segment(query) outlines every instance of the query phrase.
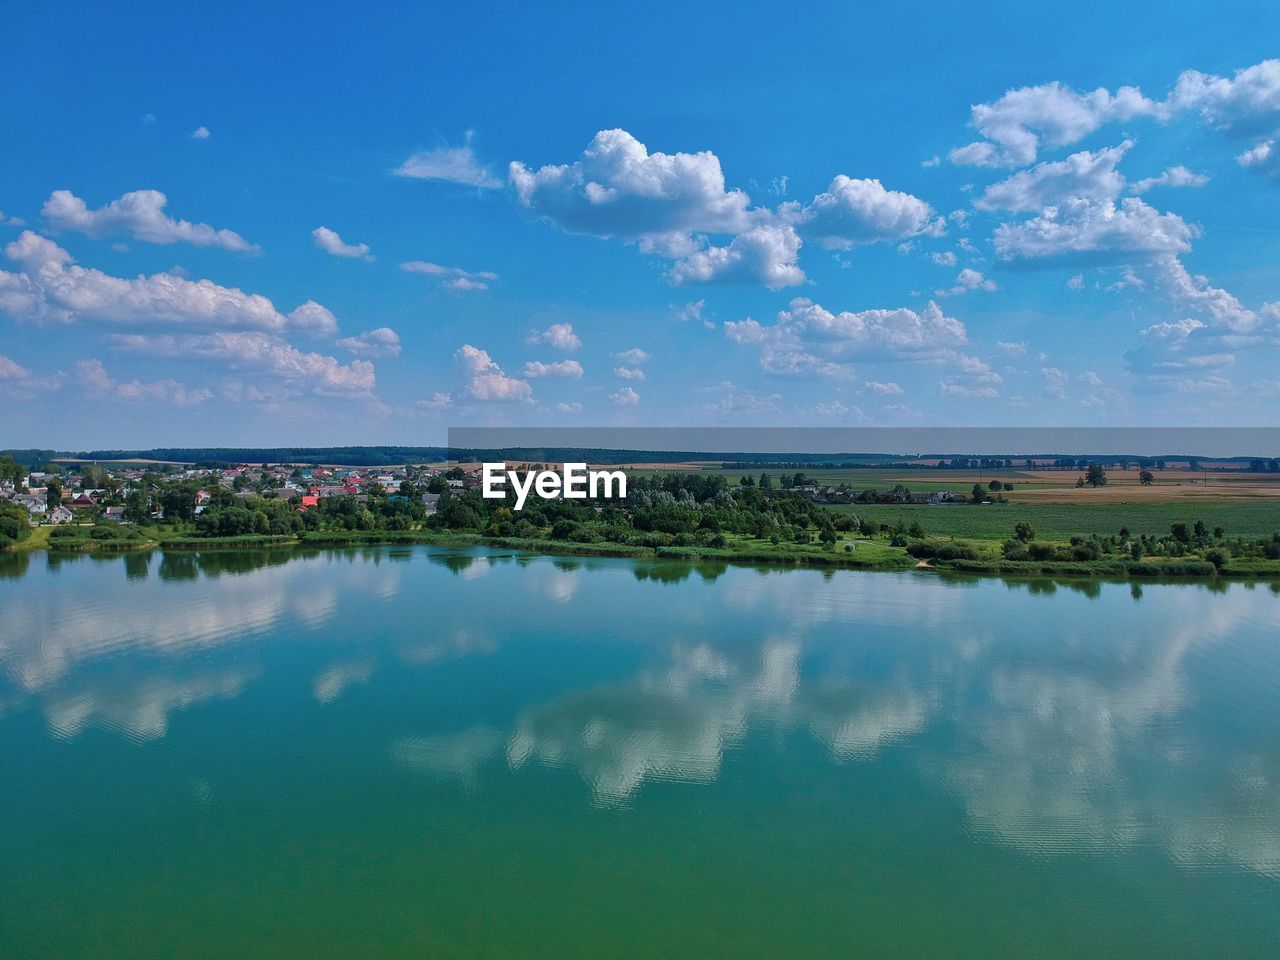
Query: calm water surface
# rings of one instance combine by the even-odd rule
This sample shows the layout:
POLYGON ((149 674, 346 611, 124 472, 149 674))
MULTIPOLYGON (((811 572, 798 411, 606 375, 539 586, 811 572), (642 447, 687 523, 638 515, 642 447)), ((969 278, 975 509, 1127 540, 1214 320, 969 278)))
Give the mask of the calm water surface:
POLYGON ((0 958, 12 958, 787 957, 1280 957, 1280 598, 1271 587, 948 581, 933 575, 701 567, 414 548, 304 554, 227 553, 68 560, 0 557, 0 958))

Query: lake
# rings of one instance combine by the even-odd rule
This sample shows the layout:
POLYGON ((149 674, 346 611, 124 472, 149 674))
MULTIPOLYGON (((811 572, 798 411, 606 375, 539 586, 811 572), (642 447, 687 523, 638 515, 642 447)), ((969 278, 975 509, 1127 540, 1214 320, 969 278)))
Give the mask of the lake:
POLYGON ((761 957, 1280 957, 1280 596, 1270 586, 948 579, 922 571, 900 574, 543 557, 420 547, 55 558, 0 556, 0 958, 40 958, 761 957))

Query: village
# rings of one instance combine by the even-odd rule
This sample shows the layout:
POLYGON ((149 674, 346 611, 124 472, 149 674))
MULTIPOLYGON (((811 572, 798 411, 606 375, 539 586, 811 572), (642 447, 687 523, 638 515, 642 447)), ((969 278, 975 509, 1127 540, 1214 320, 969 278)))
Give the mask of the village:
POLYGON ((0 503, 8 502, 26 509, 32 523, 56 525, 104 521, 127 522, 165 521, 164 506, 146 510, 146 516, 137 516, 129 510, 130 495, 161 481, 168 483, 187 481, 201 484, 194 492, 193 515, 198 516, 214 501, 217 490, 228 491, 235 499, 246 501, 259 498, 284 500, 303 514, 330 498, 348 498, 359 506, 367 503, 371 495, 403 500, 402 485, 423 503, 427 516, 434 513, 443 490, 478 486, 476 475, 456 468, 435 467, 361 468, 281 465, 240 465, 211 467, 135 466, 76 464, 64 469, 55 464, 55 469, 16 471, 0 482, 0 503))
MULTIPOLYGON (((28 513, 32 524, 56 525, 100 522, 135 523, 164 522, 165 507, 145 499, 146 510, 130 509, 130 494, 149 489, 157 483, 197 482, 191 514, 197 518, 214 500, 219 489, 244 502, 258 498, 283 500, 300 514, 312 510, 331 498, 345 498, 358 507, 366 505, 372 496, 395 501, 419 498, 428 517, 434 514, 444 491, 479 490, 482 485, 481 465, 410 465, 374 468, 283 464, 189 465, 149 464, 145 466, 75 462, 48 464, 44 469, 27 471, 11 461, 0 484, 0 501, 20 506, 28 513)), ((809 482, 799 473, 789 490, 826 505, 865 503, 939 504, 968 501, 963 495, 947 491, 914 493, 901 486, 886 490, 856 489, 843 482, 838 485, 809 482)), ((533 471, 544 464, 516 464, 517 471, 533 471)))

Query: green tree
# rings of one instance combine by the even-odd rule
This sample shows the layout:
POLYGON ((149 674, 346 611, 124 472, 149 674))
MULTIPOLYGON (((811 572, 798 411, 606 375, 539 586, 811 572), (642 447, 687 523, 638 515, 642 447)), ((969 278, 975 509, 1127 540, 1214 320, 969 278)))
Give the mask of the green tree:
POLYGON ((53 510, 62 503, 63 495, 64 491, 61 482, 55 478, 51 478, 47 481, 46 494, 46 505, 49 510, 53 510))
POLYGON ((1143 469, 1139 474, 1139 478, 1140 484, 1146 486, 1154 484, 1154 475, 1149 469, 1143 469))
POLYGON ((974 483, 971 494, 973 503, 979 504, 984 502, 986 495, 986 489, 979 483, 974 483))
POLYGON ((1015 526, 1015 536, 1017 540, 1026 543, 1035 539, 1035 530, 1031 523, 1024 521, 1019 521, 1015 526))
POLYGON ((1085 479, 1087 484, 1095 488, 1106 485, 1107 479, 1105 471, 1103 467, 1100 463, 1090 463, 1085 474, 1085 479))

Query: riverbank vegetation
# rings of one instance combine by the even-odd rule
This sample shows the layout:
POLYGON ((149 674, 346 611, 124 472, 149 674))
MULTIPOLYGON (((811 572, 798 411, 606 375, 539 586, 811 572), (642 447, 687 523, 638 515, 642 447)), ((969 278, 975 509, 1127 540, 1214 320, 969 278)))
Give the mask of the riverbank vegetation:
POLYGON ((731 483, 723 473, 656 473, 630 477, 627 501, 532 500, 519 512, 511 499, 483 499, 477 491, 433 481, 429 492, 439 497, 430 509, 413 483, 391 495, 375 489, 368 496, 323 498, 302 512, 278 497, 239 496, 218 488, 197 515, 190 483, 160 483, 126 507, 127 523, 108 521, 35 529, 12 509, 0 516, 0 545, 15 549, 45 548, 54 551, 180 550, 296 544, 339 546, 379 543, 436 543, 485 544, 550 553, 723 560, 881 569, 932 568, 975 572, 1114 576, 1280 577, 1280 510, 1273 505, 1193 504, 1197 517, 1170 505, 904 504, 888 496, 837 506, 819 503, 806 491, 765 474, 731 483), (164 509, 164 523, 151 519, 157 504, 164 509))

